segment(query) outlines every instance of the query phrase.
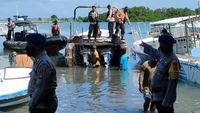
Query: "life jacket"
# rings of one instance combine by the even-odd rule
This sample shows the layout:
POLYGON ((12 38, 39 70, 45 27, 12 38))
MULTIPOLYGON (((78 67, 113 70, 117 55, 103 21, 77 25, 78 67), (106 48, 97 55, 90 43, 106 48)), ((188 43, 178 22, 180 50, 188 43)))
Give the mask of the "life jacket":
POLYGON ((124 14, 123 10, 120 9, 117 14, 116 22, 119 23, 123 23, 125 16, 125 12, 124 14))
POLYGON ((59 26, 57 25, 53 25, 52 28, 52 32, 58 32, 59 30, 59 26))

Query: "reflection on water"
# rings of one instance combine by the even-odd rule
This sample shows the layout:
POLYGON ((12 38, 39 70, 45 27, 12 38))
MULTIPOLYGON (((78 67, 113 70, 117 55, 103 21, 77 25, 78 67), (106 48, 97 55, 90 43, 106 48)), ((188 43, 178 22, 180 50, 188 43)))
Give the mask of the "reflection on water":
MULTIPOLYGON (((59 101, 59 105, 56 113, 142 113, 143 96, 138 90, 138 74, 139 70, 136 69, 127 71, 120 71, 113 68, 103 68, 105 67, 97 68, 83 68, 79 67, 67 68, 66 67, 62 68, 57 68, 58 87, 56 91, 59 101)), ((178 87, 178 93, 177 100, 175 104, 175 113, 188 113, 200 109, 200 102, 199 87, 193 84, 189 84, 184 82, 179 82, 178 87)), ((14 109, 9 109, 8 112, 11 113, 27 113, 28 108, 26 103, 22 105, 18 106, 14 109)))
POLYGON ((66 112, 75 113, 84 112, 88 112, 90 113, 95 112, 100 113, 105 112, 109 113, 116 112, 128 113, 126 112, 129 111, 133 112, 133 111, 137 112, 141 111, 140 107, 139 107, 142 102, 141 98, 134 98, 136 97, 140 97, 140 95, 134 94, 135 90, 137 90, 132 83, 133 83, 133 78, 130 77, 128 71, 122 72, 115 69, 108 69, 103 67, 99 68, 84 68, 77 67, 73 68, 66 68, 66 74, 67 75, 63 74, 63 69, 61 69, 61 73, 58 75, 60 75, 58 79, 60 81, 59 83, 59 87, 61 87, 57 89, 60 104, 59 105, 58 110, 57 112, 61 113, 66 112))

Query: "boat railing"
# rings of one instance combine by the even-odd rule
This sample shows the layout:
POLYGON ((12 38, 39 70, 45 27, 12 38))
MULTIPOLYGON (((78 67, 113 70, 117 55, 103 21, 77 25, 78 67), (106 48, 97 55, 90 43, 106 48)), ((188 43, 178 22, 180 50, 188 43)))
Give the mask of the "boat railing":
MULTIPOLYGON (((70 37, 76 36, 78 33, 77 34, 76 23, 76 18, 77 14, 76 16, 77 9, 84 8, 82 9, 86 9, 90 8, 91 10, 92 6, 79 6, 75 8, 74 11, 74 15, 73 20, 71 25, 70 23, 70 37)), ((107 6, 95 6, 96 8, 100 8, 107 9, 107 6)), ((113 6, 112 8, 114 8, 117 12, 118 9, 117 8, 113 6)), ((82 32, 83 32, 83 31, 82 30, 82 32)))

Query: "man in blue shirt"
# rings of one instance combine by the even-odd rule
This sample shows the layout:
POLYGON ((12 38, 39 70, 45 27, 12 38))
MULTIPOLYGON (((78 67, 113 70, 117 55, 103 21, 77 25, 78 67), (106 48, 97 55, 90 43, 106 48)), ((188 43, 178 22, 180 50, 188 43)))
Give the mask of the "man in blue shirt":
POLYGON ((123 70, 128 70, 128 56, 126 54, 126 49, 122 49, 122 56, 120 58, 120 69, 123 70))

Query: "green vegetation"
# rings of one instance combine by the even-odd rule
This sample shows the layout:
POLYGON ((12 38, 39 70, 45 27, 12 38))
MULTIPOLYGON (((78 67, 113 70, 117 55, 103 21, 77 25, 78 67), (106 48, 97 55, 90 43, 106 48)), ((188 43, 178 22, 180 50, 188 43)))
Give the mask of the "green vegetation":
MULTIPOLYGON (((141 6, 142 7, 135 7, 129 8, 128 16, 129 14, 130 21, 135 22, 144 22, 148 21, 148 22, 152 21, 156 21, 168 18, 178 17, 183 16, 187 16, 191 15, 200 14, 200 8, 198 8, 194 10, 193 10, 186 8, 161 8, 153 10, 148 8, 149 7, 145 7, 141 6)), ((82 22, 88 22, 88 21, 87 17, 78 17, 77 21, 82 22)), ((106 13, 102 13, 104 14, 100 14, 100 20, 105 21, 106 21, 106 13)))

